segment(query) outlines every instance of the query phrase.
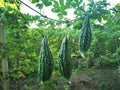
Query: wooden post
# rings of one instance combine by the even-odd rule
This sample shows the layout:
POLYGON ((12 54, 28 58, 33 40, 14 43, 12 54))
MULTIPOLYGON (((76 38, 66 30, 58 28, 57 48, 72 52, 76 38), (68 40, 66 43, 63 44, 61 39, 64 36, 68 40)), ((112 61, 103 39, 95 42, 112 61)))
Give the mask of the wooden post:
POLYGON ((2 61, 1 59, 2 69, 3 77, 3 81, 2 86, 3 84, 3 90, 9 90, 9 82, 7 78, 8 78, 8 62, 6 50, 6 40, 5 35, 4 26, 2 22, 0 22, 0 49, 2 53, 1 56, 2 61))

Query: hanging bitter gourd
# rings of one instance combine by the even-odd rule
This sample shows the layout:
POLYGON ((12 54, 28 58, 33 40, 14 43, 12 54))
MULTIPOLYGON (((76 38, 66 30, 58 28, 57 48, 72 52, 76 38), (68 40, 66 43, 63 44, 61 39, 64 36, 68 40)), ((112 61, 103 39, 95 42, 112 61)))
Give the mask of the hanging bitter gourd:
POLYGON ((40 56, 40 62, 38 70, 38 73, 41 81, 47 81, 50 77, 52 73, 53 67, 53 59, 52 54, 48 45, 48 41, 46 36, 45 36, 42 41, 41 43, 40 56))
POLYGON ((71 67, 70 58, 70 54, 68 46, 68 41, 67 36, 65 36, 62 42, 61 46, 58 57, 59 66, 61 75, 67 79, 69 79, 71 75, 71 67))
POLYGON ((86 14, 84 18, 84 23, 83 21, 82 29, 80 31, 79 44, 80 53, 82 57, 85 57, 84 53, 85 55, 85 51, 86 53, 89 48, 90 48, 91 40, 91 35, 92 37, 91 31, 90 22, 90 18, 89 14, 86 14))

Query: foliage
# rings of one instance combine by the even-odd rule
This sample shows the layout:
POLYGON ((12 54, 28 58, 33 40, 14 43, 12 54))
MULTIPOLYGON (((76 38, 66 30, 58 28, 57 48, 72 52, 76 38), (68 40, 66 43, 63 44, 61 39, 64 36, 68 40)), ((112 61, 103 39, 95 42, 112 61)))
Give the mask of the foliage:
POLYGON ((107 0, 101 0, 97 2, 96 2, 93 0, 89 0, 89 2, 86 6, 83 0, 57 0, 59 1, 53 0, 40 0, 42 1, 36 0, 32 0, 31 2, 37 5, 35 6, 42 10, 43 7, 45 6, 50 7, 52 4, 53 8, 51 10, 52 12, 57 13, 58 17, 61 19, 65 18, 63 17, 67 15, 67 10, 72 8, 74 9, 74 13, 76 16, 77 17, 82 16, 80 17, 84 16, 85 12, 87 11, 91 14, 92 18, 97 19, 100 21, 101 21, 101 18, 106 18, 106 14, 109 14, 109 11, 105 8, 110 4, 105 1, 107 0))
MULTIPOLYGON (((89 0, 89 2, 87 5, 81 0, 40 0, 42 1, 36 0, 32 0, 30 1, 34 4, 41 10, 45 7, 49 7, 53 4, 51 11, 59 16, 60 20, 64 20, 67 22, 57 22, 46 18, 41 16, 31 16, 28 14, 22 14, 18 9, 14 9, 10 7, 0 7, 0 18, 4 23, 4 25, 6 33, 7 45, 7 49, 9 64, 9 69, 10 79, 19 79, 37 76, 38 70, 38 66, 40 46, 41 40, 42 42, 44 32, 46 32, 48 38, 48 42, 50 46, 51 51, 53 55, 54 68, 53 73, 55 73, 55 75, 60 75, 59 71, 57 59, 58 55, 58 52, 62 41, 62 37, 64 37, 67 31, 69 34, 71 56, 79 56, 78 45, 79 30, 81 29, 84 15, 88 12, 90 13, 91 17, 91 22, 90 20, 92 33, 93 34, 92 39, 91 47, 87 53, 88 59, 93 58, 91 59, 96 59, 96 66, 106 65, 111 66, 111 65, 116 66, 116 62, 120 62, 120 24, 120 15, 119 10, 120 12, 120 7, 119 3, 113 10, 108 10, 107 7, 109 4, 105 1, 107 0, 100 0, 96 2, 93 0, 89 0), (65 17, 67 14, 67 10, 73 8, 74 10, 75 17, 76 19, 72 21, 68 22, 67 21, 65 17), (30 28, 30 23, 34 23, 36 24, 36 28, 30 28), (107 21, 104 24, 103 21, 107 21)), ((84 62, 80 63, 78 69, 83 71, 85 67, 86 68, 87 61, 85 58, 84 62)), ((1 65, 0 68, 0 79, 2 75, 1 70, 1 65)))
POLYGON ((38 53, 37 50, 39 46, 39 42, 37 42, 35 41, 38 41, 39 38, 34 35, 37 35, 38 33, 37 31, 33 33, 32 34, 31 30, 22 29, 21 28, 19 32, 17 28, 17 30, 15 29, 12 30, 15 32, 10 33, 9 30, 5 32, 7 33, 5 34, 10 34, 6 36, 8 37, 12 37, 11 38, 7 38, 8 48, 7 46, 9 55, 8 57, 9 59, 9 67, 11 68, 10 71, 10 75, 15 76, 11 74, 15 74, 18 75, 15 73, 20 72, 21 72, 27 76, 28 75, 33 76, 35 75, 36 77, 35 73, 37 73, 36 67, 37 69, 38 65, 35 64, 38 62, 39 56, 36 54, 38 53), (35 45, 34 42, 35 42, 37 43, 35 45), (32 43, 34 44, 31 44, 32 43))

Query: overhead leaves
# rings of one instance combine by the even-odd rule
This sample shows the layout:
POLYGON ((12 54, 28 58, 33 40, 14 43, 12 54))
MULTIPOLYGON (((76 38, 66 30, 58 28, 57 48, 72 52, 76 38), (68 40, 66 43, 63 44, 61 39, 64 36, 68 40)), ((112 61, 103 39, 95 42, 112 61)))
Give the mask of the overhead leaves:
POLYGON ((42 10, 43 6, 51 6, 52 5, 52 1, 50 0, 32 0, 31 3, 35 3, 36 4, 36 8, 37 6, 40 10, 41 8, 42 10))
POLYGON ((106 15, 110 13, 110 12, 111 11, 107 10, 107 6, 110 4, 105 1, 107 0, 103 0, 95 2, 91 0, 88 0, 91 2, 87 5, 89 6, 88 10, 91 15, 92 18, 95 19, 99 19, 97 20, 101 22, 101 21, 102 18, 106 18, 105 14, 106 15))
POLYGON ((66 0, 68 1, 62 0, 58 0, 60 1, 54 1, 53 8, 51 10, 54 12, 59 14, 57 15, 61 18, 65 15, 67 15, 67 11, 66 11, 69 7, 70 9, 71 4, 71 0, 66 0))

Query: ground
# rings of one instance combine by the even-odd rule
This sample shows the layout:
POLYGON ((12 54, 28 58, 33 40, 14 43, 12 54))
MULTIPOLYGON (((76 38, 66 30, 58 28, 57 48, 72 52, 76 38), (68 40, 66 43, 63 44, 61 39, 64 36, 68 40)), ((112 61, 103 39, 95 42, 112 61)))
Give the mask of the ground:
MULTIPOLYGON (((47 82, 43 84, 39 83, 38 84, 38 79, 36 77, 32 78, 30 78, 22 79, 16 82, 17 81, 11 81, 10 84, 10 90, 120 90, 120 74, 116 72, 116 68, 103 68, 99 69, 86 69, 88 70, 74 72, 71 77, 70 80, 67 80, 60 76, 52 76, 50 81, 47 82)), ((0 89, 1 90, 2 90, 2 88, 0 89)))
POLYGON ((116 73, 116 70, 111 68, 110 70, 110 68, 108 69, 102 68, 104 69, 93 70, 95 69, 91 70, 83 71, 77 73, 71 77, 71 79, 72 83, 70 87, 72 88, 69 90, 120 90, 120 74, 116 73))

